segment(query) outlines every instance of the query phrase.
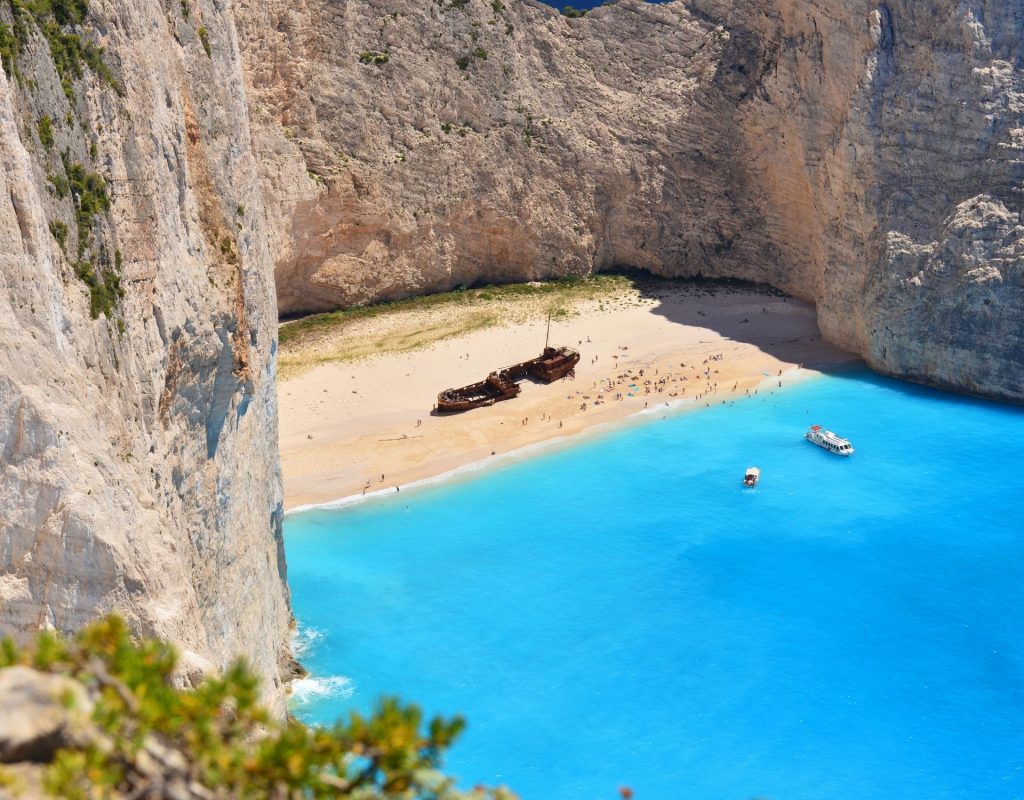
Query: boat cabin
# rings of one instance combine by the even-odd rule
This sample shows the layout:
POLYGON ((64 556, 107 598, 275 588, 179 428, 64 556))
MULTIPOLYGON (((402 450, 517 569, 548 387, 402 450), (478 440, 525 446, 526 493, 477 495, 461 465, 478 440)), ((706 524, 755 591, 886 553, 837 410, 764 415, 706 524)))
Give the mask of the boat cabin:
POLYGON ((805 437, 810 442, 832 453, 843 456, 848 456, 854 454, 854 449, 849 441, 841 437, 830 431, 823 429, 820 425, 815 425, 810 428, 805 437))

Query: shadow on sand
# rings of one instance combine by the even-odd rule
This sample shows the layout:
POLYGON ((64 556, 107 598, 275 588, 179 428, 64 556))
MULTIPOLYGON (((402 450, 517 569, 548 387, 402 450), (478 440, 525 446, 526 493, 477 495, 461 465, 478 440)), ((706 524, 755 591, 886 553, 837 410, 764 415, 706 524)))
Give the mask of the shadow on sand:
POLYGON ((708 329, 710 342, 713 334, 728 340, 751 345, 781 361, 794 363, 826 373, 861 362, 858 357, 825 341, 817 326, 814 305, 790 297, 770 286, 732 279, 680 278, 659 278, 640 272, 629 271, 621 273, 630 279, 643 301, 649 303, 651 312, 683 326, 708 329))

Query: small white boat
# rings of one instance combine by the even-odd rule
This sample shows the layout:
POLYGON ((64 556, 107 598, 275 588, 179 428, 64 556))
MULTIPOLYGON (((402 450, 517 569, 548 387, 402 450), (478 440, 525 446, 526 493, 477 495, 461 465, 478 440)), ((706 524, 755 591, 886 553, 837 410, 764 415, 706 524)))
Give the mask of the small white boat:
POLYGON ((849 441, 840 437, 831 431, 825 430, 820 426, 813 424, 805 435, 806 440, 834 454, 844 456, 849 456, 856 452, 849 441))
POLYGON ((758 484, 761 475, 759 468, 755 467, 749 467, 746 471, 744 479, 744 486, 752 488, 758 484))

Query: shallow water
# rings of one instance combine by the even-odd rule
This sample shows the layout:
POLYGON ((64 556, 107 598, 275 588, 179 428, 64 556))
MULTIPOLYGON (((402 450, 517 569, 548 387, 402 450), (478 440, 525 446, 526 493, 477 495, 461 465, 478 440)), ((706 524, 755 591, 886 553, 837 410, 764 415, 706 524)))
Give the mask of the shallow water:
POLYGON ((830 800, 1024 797, 1024 526, 1020 520, 1024 412, 922 389, 854 370, 734 405, 649 421, 459 481, 340 510, 308 512, 287 518, 286 542, 295 611, 307 641, 303 661, 318 678, 301 684, 294 709, 308 721, 328 721, 350 708, 368 708, 381 693, 396 693, 434 712, 465 713, 471 725, 447 762, 465 785, 506 783, 526 800, 615 798, 619 786, 631 786, 639 800, 751 798, 830 800), (801 441, 810 423, 822 423, 854 441, 856 456, 841 459, 801 441), (739 487, 745 466, 760 465, 763 481, 755 491, 739 487))

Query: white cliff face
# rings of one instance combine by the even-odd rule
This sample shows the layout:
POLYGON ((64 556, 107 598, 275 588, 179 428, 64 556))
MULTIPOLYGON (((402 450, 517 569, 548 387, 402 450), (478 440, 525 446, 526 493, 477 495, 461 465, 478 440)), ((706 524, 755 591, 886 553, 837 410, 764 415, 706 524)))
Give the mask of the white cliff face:
MULTIPOLYGON (((269 700, 282 711, 281 683, 290 617, 282 544, 274 369, 276 316, 268 242, 258 221, 262 215, 233 19, 220 2, 161 3, 157 0, 92 0, 83 28, 66 28, 104 46, 111 81, 86 68, 66 95, 45 41, 30 23, 17 59, 17 76, 0 74, 0 553, 0 634, 27 635, 45 626, 71 632, 99 613, 118 609, 136 629, 169 638, 185 652, 185 679, 244 654, 265 679, 269 700), (76 165, 105 179, 110 209, 85 214, 88 189, 74 183, 76 165), (40 122, 50 118, 54 143, 47 147, 40 122), (94 293, 82 277, 84 261, 92 265, 94 293), (70 190, 57 187, 64 175, 70 178, 70 190)), ((15 28, 9 4, 0 1, 0 21, 15 28)))
POLYGON ((1019 227, 1024 179, 1021 50, 1024 23, 1011 0, 855 0, 681 0, 657 6, 626 0, 571 20, 532 0, 417 3, 412 0, 240 0, 236 9, 282 312, 313 311, 491 281, 534 279, 631 266, 663 275, 729 276, 763 281, 817 304, 822 331, 835 343, 860 353, 876 370, 1005 399, 1024 400, 1019 227))

